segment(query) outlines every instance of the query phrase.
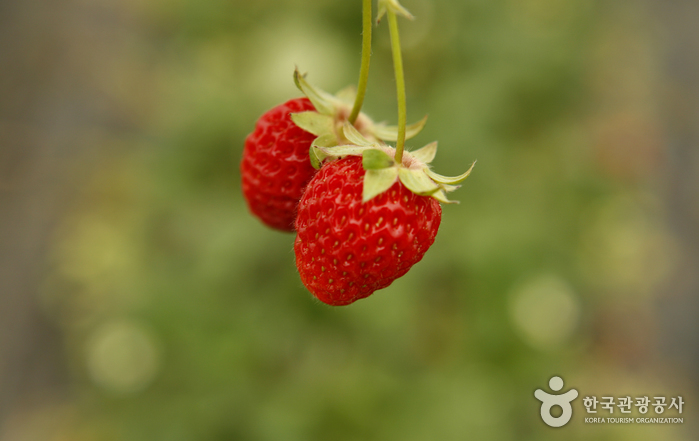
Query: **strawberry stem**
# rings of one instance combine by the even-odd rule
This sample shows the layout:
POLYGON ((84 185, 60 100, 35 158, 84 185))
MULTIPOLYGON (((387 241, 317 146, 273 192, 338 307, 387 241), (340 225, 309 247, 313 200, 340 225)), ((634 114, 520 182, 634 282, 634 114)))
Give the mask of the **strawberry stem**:
POLYGON ((360 112, 364 99, 367 87, 371 52, 372 30, 372 0, 363 0, 363 13, 362 50, 362 54, 360 72, 355 101, 349 117, 349 123, 354 124, 360 112))
POLYGON ((400 43, 397 19, 396 15, 392 8, 388 8, 387 14, 388 18, 394 68, 397 92, 398 112, 398 134, 396 146, 395 160, 397 164, 402 164, 402 156, 404 148, 406 131, 406 100, 405 85, 400 43))

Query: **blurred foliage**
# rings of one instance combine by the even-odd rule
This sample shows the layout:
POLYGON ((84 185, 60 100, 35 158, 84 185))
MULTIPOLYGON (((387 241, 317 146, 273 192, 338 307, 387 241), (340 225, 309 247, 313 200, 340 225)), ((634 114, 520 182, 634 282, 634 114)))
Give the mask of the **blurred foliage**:
MULTIPOLYGON (((238 164, 244 140, 262 111, 298 94, 291 79, 295 64, 323 89, 336 90, 357 80, 360 45, 360 2, 292 0, 276 1, 129 1, 113 8, 145 32, 135 36, 115 67, 105 62, 104 83, 135 121, 136 131, 109 130, 94 139, 112 145, 57 231, 41 301, 65 333, 65 357, 75 380, 70 402, 53 411, 53 439, 154 441, 233 440, 515 440, 584 439, 686 439, 681 426, 615 425, 598 428, 583 424, 582 400, 575 401, 573 421, 563 430, 553 431, 542 424, 533 391, 558 373, 584 396, 643 394, 688 395, 683 375, 661 361, 654 338, 655 306, 663 283, 672 273, 676 247, 661 215, 653 171, 664 151, 655 110, 655 49, 647 33, 647 18, 637 3, 582 0, 404 0, 418 20, 402 24, 410 122, 429 112, 428 125, 409 148, 440 140, 435 169, 454 175, 478 158, 474 173, 454 196, 462 204, 445 207, 441 231, 426 258, 392 286, 349 307, 330 308, 313 299, 300 282, 294 266, 293 237, 268 230, 248 214, 240 193, 238 164)), ((366 112, 377 120, 396 121, 395 96, 386 24, 376 28, 366 112)))

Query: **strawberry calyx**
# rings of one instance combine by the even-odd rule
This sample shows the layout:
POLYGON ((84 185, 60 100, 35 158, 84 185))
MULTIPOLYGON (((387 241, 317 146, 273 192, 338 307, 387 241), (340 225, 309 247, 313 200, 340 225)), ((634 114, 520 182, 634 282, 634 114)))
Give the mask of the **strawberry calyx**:
MULTIPOLYGON (((294 82, 315 107, 315 111, 308 111, 291 114, 292 121, 300 128, 317 136, 313 145, 319 147, 331 147, 340 145, 353 144, 352 140, 347 137, 344 127, 350 115, 356 94, 354 87, 350 86, 333 95, 309 84, 297 68, 294 73, 294 82)), ((360 111, 354 124, 348 124, 361 134, 363 138, 376 142, 395 142, 398 138, 398 126, 390 126, 384 123, 376 123, 364 113, 360 111)), ((406 127, 406 140, 415 136, 425 127, 427 116, 420 120, 406 127)), ((313 156, 311 153, 311 163, 318 169, 320 164, 313 160, 313 156)))
POLYGON ((475 164, 476 160, 465 173, 452 177, 444 176, 432 171, 429 165, 436 156, 437 142, 433 142, 413 152, 405 151, 399 164, 394 160, 396 149, 383 143, 371 140, 367 138, 347 121, 342 127, 345 137, 349 140, 350 144, 332 146, 322 144, 330 138, 316 139, 310 149, 311 162, 319 167, 326 160, 338 159, 347 156, 362 156, 362 167, 366 172, 364 178, 362 200, 366 202, 386 191, 398 180, 414 194, 431 197, 442 203, 458 203, 447 198, 446 194, 459 188, 458 184, 465 180, 470 174, 475 164))
POLYGON ((378 24, 384 15, 389 11, 406 18, 410 20, 414 20, 414 16, 406 9, 396 0, 378 0, 378 12, 376 22, 378 24))

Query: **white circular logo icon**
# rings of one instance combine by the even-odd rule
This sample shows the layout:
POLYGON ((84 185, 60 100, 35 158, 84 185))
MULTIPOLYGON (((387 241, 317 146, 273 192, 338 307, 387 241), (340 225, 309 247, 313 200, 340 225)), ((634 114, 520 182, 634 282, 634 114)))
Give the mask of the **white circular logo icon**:
MULTIPOLYGON (((541 416, 543 421, 548 425, 552 427, 560 427, 568 423, 572 416, 572 407, 571 403, 578 395, 578 391, 573 389, 561 394, 550 394, 541 389, 537 389, 533 395, 542 402, 541 409, 541 416), (551 413, 551 408, 556 405, 560 406, 562 410, 562 414, 556 418, 551 413)), ((549 387, 555 392, 559 391, 563 388, 564 382, 562 378, 554 375, 549 381, 549 387)))

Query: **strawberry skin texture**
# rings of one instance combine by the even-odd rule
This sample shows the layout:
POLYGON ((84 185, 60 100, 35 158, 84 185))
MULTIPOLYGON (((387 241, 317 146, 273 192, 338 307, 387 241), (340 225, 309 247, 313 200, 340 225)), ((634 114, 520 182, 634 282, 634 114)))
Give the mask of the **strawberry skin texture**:
POLYGON ((370 295, 376 290, 384 288, 403 275, 422 258, 435 239, 441 220, 441 207, 435 199, 414 194, 398 181, 385 192, 364 203, 362 197, 364 171, 361 157, 349 156, 325 164, 308 185, 299 203, 296 224, 297 236, 294 247, 297 266, 302 282, 316 298, 329 305, 346 305, 370 295))
POLYGON ((297 205, 307 184, 316 173, 309 160, 309 148, 316 136, 296 126, 290 117, 291 113, 316 110, 308 98, 295 98, 268 111, 258 119, 254 131, 246 138, 241 166, 242 188, 249 210, 269 227, 288 232, 293 232, 297 205))

